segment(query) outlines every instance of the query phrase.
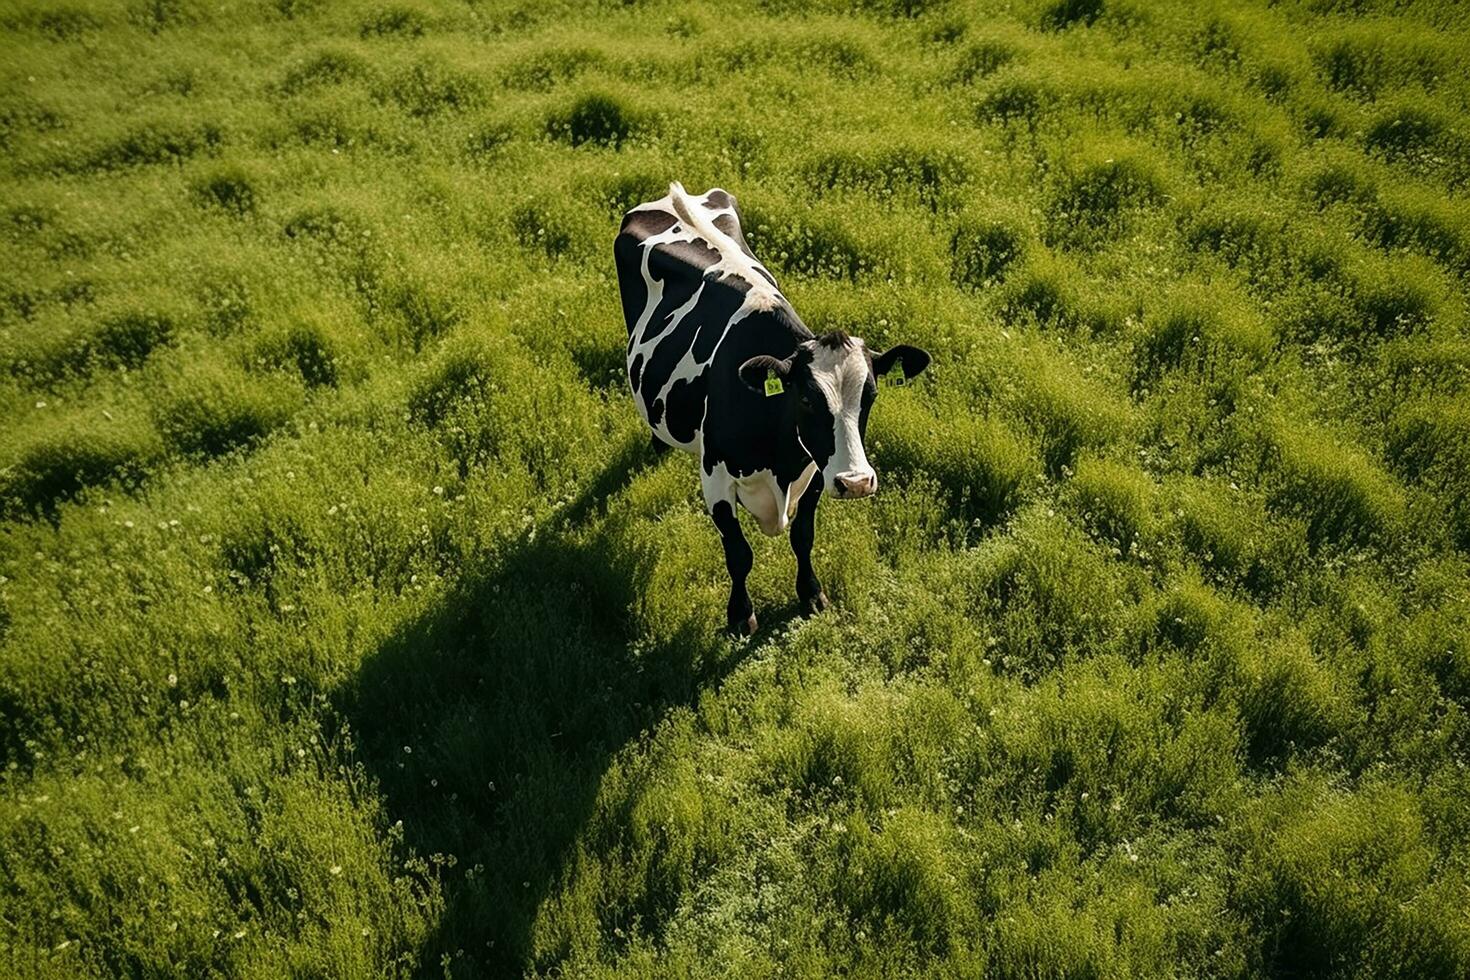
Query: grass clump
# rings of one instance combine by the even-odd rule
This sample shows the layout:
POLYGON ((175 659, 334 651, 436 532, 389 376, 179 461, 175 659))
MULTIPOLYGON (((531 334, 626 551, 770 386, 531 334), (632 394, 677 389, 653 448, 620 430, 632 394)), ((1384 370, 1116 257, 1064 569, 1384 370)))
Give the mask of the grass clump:
POLYGON ((1299 973, 1333 974, 1364 970, 1394 976, 1451 975, 1467 964, 1463 939, 1452 926, 1425 910, 1436 903, 1446 885, 1436 872, 1433 846, 1414 798, 1397 785, 1377 783, 1355 793, 1325 792, 1312 796, 1303 787, 1287 794, 1269 814, 1270 845, 1249 852, 1242 898, 1264 935, 1263 962, 1271 969, 1299 973))
POLYGON ((607 441, 593 407, 601 400, 579 385, 549 376, 511 338, 492 346, 470 338, 451 340, 433 363, 413 382, 407 399, 409 419, 432 430, 447 454, 449 467, 463 479, 490 468, 516 467, 545 489, 560 493, 568 474, 578 472, 578 452, 607 441), (555 405, 561 411, 584 413, 566 417, 561 427, 527 430, 514 422, 526 412, 545 411, 555 405))
POLYGON ((1463 398, 1413 400, 1396 410, 1391 421, 1385 454, 1391 468, 1406 479, 1429 489, 1442 509, 1451 536, 1462 549, 1470 540, 1470 488, 1463 477, 1470 463, 1470 413, 1463 398))
POLYGON ((248 375, 240 371, 206 364, 195 367, 173 380, 154 407, 155 423, 167 446, 181 455, 203 459, 213 458, 254 445, 287 422, 299 406, 300 387, 282 379, 248 375))
POLYGON ((168 347, 174 342, 179 329, 172 314, 143 308, 120 310, 102 315, 94 324, 62 333, 56 337, 38 341, 33 347, 21 349, 12 363, 12 372, 52 385, 74 378, 91 376, 99 371, 118 370, 135 370, 142 367, 154 352, 168 347))
POLYGON ((1055 30, 1064 30, 1078 25, 1089 26, 1095 23, 1104 11, 1104 0, 1057 0, 1043 8, 1041 15, 1041 25, 1044 29, 1055 30))
POLYGON ((197 20, 198 12, 184 0, 146 0, 129 5, 128 20, 154 34, 158 34, 165 30, 190 24, 197 20))
POLYGON ((1072 507, 1081 522, 1096 538, 1124 555, 1132 554, 1149 538, 1155 525, 1154 502, 1157 495, 1155 486, 1147 475, 1136 469, 1108 460, 1088 457, 1080 460, 1066 487, 1072 507))
MULTIPOLYGON (((1345 260, 1325 252, 1318 276, 1293 290, 1272 310, 1281 330, 1300 342, 1313 342, 1334 347, 1343 355, 1351 358, 1381 342, 1439 332, 1439 322, 1450 307, 1442 272, 1426 259, 1412 255, 1385 256, 1374 253, 1349 253, 1345 260)), ((1308 256, 1305 264, 1312 265, 1316 257, 1308 256)))
POLYGON ((967 85, 991 75, 1015 59, 1018 53, 1012 45, 997 39, 982 39, 965 47, 957 57, 950 74, 951 80, 959 84, 967 85))
POLYGON ((439 425, 461 406, 472 410, 489 396, 494 375, 494 358, 480 345, 462 345, 448 349, 437 361, 431 370, 416 382, 409 397, 409 410, 412 418, 426 425, 439 425))
POLYGON ((480 105, 483 100, 483 88, 475 78, 452 69, 438 62, 425 60, 416 62, 389 76, 380 88, 380 97, 396 106, 413 118, 424 119, 443 113, 461 113, 480 105))
POLYGON ((391 336, 417 352, 436 339, 448 334, 463 318, 462 307, 451 291, 432 278, 408 275, 386 287, 384 291, 383 306, 389 317, 391 336))
POLYGON ((60 429, 34 441, 20 452, 18 459, 0 471, 0 511, 7 520, 37 518, 57 520, 60 506, 92 488, 115 487, 123 491, 136 490, 150 471, 159 452, 150 432, 135 426, 99 425, 94 422, 60 429))
POLYGON ((239 588, 258 586, 269 588, 277 574, 308 565, 319 549, 313 542, 309 531, 293 516, 285 519, 261 509, 241 513, 221 534, 219 540, 219 555, 230 581, 239 588))
POLYGON ((639 110, 635 109, 624 99, 604 93, 594 92, 580 97, 564 108, 549 115, 545 124, 545 131, 550 138, 577 147, 588 146, 618 149, 633 139, 651 134, 652 122, 639 110))
POLYGON ((629 172, 620 172, 600 183, 598 193, 605 202, 609 212, 620 221, 625 213, 638 204, 648 200, 655 200, 667 193, 667 186, 663 185, 658 175, 645 170, 629 172))
POLYGON ((1239 29, 1228 19, 1214 15, 1191 37, 1191 46, 1198 63, 1203 66, 1215 67, 1228 73, 1240 69, 1242 50, 1250 47, 1249 42, 1243 38, 1239 29))
POLYGON ((1242 626, 1242 618, 1226 599, 1191 574, 1181 575, 1162 595, 1141 608, 1145 639, 1144 647, 1151 651, 1179 651, 1193 657, 1208 658, 1208 665, 1214 676, 1209 683, 1210 693, 1214 694, 1224 687, 1225 675, 1236 668, 1241 651, 1249 641, 1249 631, 1242 626))
POLYGON ((992 649, 991 657, 997 668, 1031 680, 1077 657, 1107 647, 1120 624, 1120 611, 1128 586, 1120 570, 1078 530, 1033 508, 1020 515, 1013 536, 982 548, 974 571, 977 602, 996 625, 987 643, 992 649), (1071 585, 1077 581, 1087 581, 1090 587, 1081 591, 1071 585))
POLYGON ((853 217, 844 216, 844 208, 820 207, 795 220, 768 218, 760 209, 746 209, 748 224, 746 235, 752 247, 774 273, 857 283, 889 276, 891 257, 883 243, 874 239, 871 228, 856 229, 853 217))
POLYGON ((1300 129, 1309 139, 1321 141, 1348 137, 1352 131, 1348 110, 1337 100, 1324 96, 1305 96, 1297 100, 1296 117, 1300 129))
POLYGON ((60 160, 60 169, 79 171, 107 171, 168 164, 180 164, 196 156, 215 153, 224 141, 224 135, 219 126, 209 123, 189 126, 154 124, 144 124, 104 141, 78 158, 60 160))
POLYGON ((974 111, 977 121, 984 123, 1023 124, 1033 131, 1059 98, 1059 94, 1050 83, 1024 72, 1002 68, 998 70, 986 89, 975 102, 974 111))
POLYGON ((332 204, 309 205, 297 211, 282 224, 282 237, 299 250, 296 261, 319 267, 352 291, 354 298, 362 302, 371 314, 380 306, 378 295, 383 276, 380 252, 374 229, 363 222, 358 215, 332 204))
POLYGON ((876 149, 869 147, 830 152, 815 158, 806 165, 807 180, 817 191, 854 190, 879 199, 889 198, 897 194, 912 194, 932 209, 956 194, 967 178, 966 166, 956 155, 937 148, 900 145, 876 149))
POLYGON ((250 361, 255 364, 271 369, 294 371, 307 387, 336 387, 342 375, 342 359, 337 346, 327 332, 318 323, 300 322, 267 333, 257 340, 250 361))
POLYGON ((207 208, 214 208, 234 217, 246 217, 254 214, 257 206, 257 191, 249 175, 238 169, 228 169, 219 171, 200 180, 195 186, 196 199, 207 208))
POLYGON ((1429 330, 1444 303, 1438 275, 1428 263, 1407 259, 1368 264, 1357 277, 1357 305, 1365 327, 1377 337, 1391 337, 1429 330))
POLYGON ((1262 599, 1270 599, 1298 578, 1307 562, 1308 550, 1305 527, 1292 521, 1272 521, 1260 501, 1254 501, 1225 486, 1187 482, 1178 488, 1174 511, 1182 541, 1189 554, 1220 582, 1233 584, 1262 599))
POLYGON ((62 128, 65 121, 57 111, 32 99, 19 98, 0 103, 0 146, 10 147, 27 137, 48 133, 62 128))
POLYGON ((280 81, 280 89, 284 94, 297 95, 323 86, 340 85, 370 76, 369 64, 355 53, 339 50, 328 49, 319 52, 289 69, 280 81))
POLYGON ((921 809, 901 809, 875 831, 861 820, 850 823, 838 846, 836 897, 854 921, 880 947, 888 942, 918 949, 921 956, 942 957, 955 945, 972 940, 975 931, 974 914, 965 901, 958 878, 951 869, 953 849, 947 825, 921 809))
POLYGON ((465 141, 464 150, 468 158, 483 165, 493 165, 504 149, 515 137, 515 131, 509 123, 490 123, 477 127, 465 141))
POLYGON ((410 7, 398 6, 388 6, 376 10, 363 19, 359 27, 359 36, 363 38, 411 39, 423 36, 427 29, 427 20, 421 12, 410 7))
POLYGON ((1307 175, 1303 183, 1303 190, 1307 198, 1320 208, 1341 204, 1358 205, 1371 201, 1378 196, 1377 180, 1363 160, 1353 155, 1346 155, 1340 158, 1329 159, 1307 175))
POLYGON ((621 391, 627 383, 626 332, 617 320, 608 316, 595 291, 588 290, 576 295, 563 295, 555 308, 544 312, 535 309, 532 303, 528 309, 516 313, 514 331, 531 355, 539 360, 565 359, 570 361, 588 385, 597 390, 621 391))
POLYGON ((1405 514, 1403 490, 1389 474, 1362 453, 1337 442, 1321 430, 1278 424, 1271 437, 1273 484, 1269 499, 1274 509, 1305 521, 1309 541, 1315 549, 1330 544, 1353 546, 1373 544, 1387 545, 1393 534, 1401 529, 1405 514))
POLYGON ((1261 279, 1271 275, 1282 260, 1283 249, 1280 218, 1255 202, 1238 202, 1227 199, 1209 202, 1192 215, 1185 230, 1186 238, 1191 247, 1219 255, 1229 266, 1239 268, 1254 279, 1261 279))
POLYGON ((1004 280, 1007 272, 1015 262, 1025 257, 1028 244, 1028 236, 1025 230, 1012 222, 980 216, 964 218, 950 240, 950 277, 957 285, 972 289, 984 289, 1004 280))
POLYGON ((1082 325, 1083 307, 1076 266, 1064 256, 1038 249, 1030 251, 1019 268, 1008 271, 1002 312, 1009 317, 1029 321, 1041 326, 1062 329, 1074 329, 1082 325))
POLYGON ((1408 338, 1383 344, 1378 351, 1378 374, 1386 392, 1397 398, 1461 391, 1470 379, 1470 343, 1452 338, 1408 338))
POLYGON ((1421 99, 1405 99, 1381 111, 1370 122, 1363 137, 1365 146, 1373 153, 1392 163, 1401 164, 1417 173, 1439 175, 1450 185, 1460 189, 1470 177, 1470 143, 1434 103, 1421 99))
POLYGON ((217 337, 224 337, 239 332, 257 315, 258 288, 246 274, 237 269, 209 269, 201 275, 194 292, 200 307, 202 324, 209 333, 217 337))
POLYGON ((511 65, 502 75, 503 84, 508 88, 519 91, 550 91, 558 86, 574 80, 590 69, 601 64, 604 60, 601 54, 593 49, 585 47, 568 47, 537 52, 511 65))
POLYGON ((1165 195, 1163 181, 1156 167, 1145 156, 1130 154, 1110 157, 1087 164, 1062 178, 1050 208, 1048 231, 1048 241, 1078 247, 1086 247, 1121 234, 1127 227, 1130 216, 1135 210, 1160 203, 1165 195))
POLYGON ((74 7, 60 7, 53 9, 28 11, 16 19, 30 29, 38 32, 51 41, 63 43, 74 41, 102 28, 103 24, 92 12, 74 7))
POLYGON ((1365 234, 1373 243, 1390 250, 1412 249, 1437 261, 1452 271, 1463 275, 1470 267, 1470 228, 1462 212, 1446 199, 1409 187, 1385 189, 1364 211, 1362 225, 1365 234))
POLYGON ((1266 363, 1275 343, 1270 329, 1220 290, 1185 287, 1171 296, 1157 315, 1146 317, 1143 332, 1136 345, 1138 374, 1141 379, 1154 379, 1166 371, 1181 370, 1206 380, 1223 379, 1238 371, 1258 369, 1266 363))
POLYGON ((1362 38, 1340 38, 1334 43, 1318 52, 1315 59, 1320 73, 1331 88, 1339 91, 1354 92, 1370 97, 1375 95, 1383 83, 1385 74, 1385 53, 1381 44, 1362 38))
POLYGON ((290 239, 317 243, 326 248, 356 248, 363 232, 354 219, 333 206, 311 206, 299 211, 286 221, 282 229, 285 236, 290 239))
POLYGON ((891 755, 895 749, 889 736, 892 708, 878 692, 870 691, 867 696, 853 701, 831 692, 827 697, 815 698, 800 711, 801 722, 768 748, 773 779, 796 792, 807 806, 820 807, 855 800, 875 810, 887 805, 895 792, 891 780, 891 755))
POLYGON ((1370 24, 1348 24, 1337 31, 1326 34, 1322 44, 1313 47, 1311 58, 1319 77, 1333 90, 1364 100, 1373 100, 1388 90, 1413 86, 1433 88, 1447 75, 1443 49, 1430 38, 1414 36, 1412 32, 1374 30, 1370 24))
POLYGON ((1061 361, 1038 358, 1018 380, 1017 389, 1010 399, 1009 411, 1036 436, 1048 473, 1054 476, 1073 464, 1081 451, 1103 449, 1122 433, 1128 421, 1127 408, 1080 372, 1061 361))
POLYGON ((1025 441, 999 419, 973 417, 952 406, 934 414, 903 393, 889 393, 882 401, 882 409, 874 415, 869 449, 880 471, 910 480, 926 477, 936 482, 953 514, 965 522, 992 525, 1002 522, 1022 504, 1038 481, 1040 463, 1025 441))
POLYGON ((1417 153, 1434 145, 1444 129, 1444 123, 1432 113, 1419 106, 1408 104, 1387 111, 1376 118, 1369 126, 1364 138, 1367 147, 1381 152, 1390 159, 1400 159, 1417 153))
POLYGON ((108 365, 126 368, 137 368, 157 349, 169 343, 174 336, 175 326, 171 318, 166 315, 141 312, 124 312, 104 318, 93 336, 91 346, 94 355, 108 365))
POLYGON ((517 244, 527 251, 544 254, 549 260, 563 257, 584 258, 589 250, 587 214, 585 210, 559 196, 535 198, 517 207, 510 213, 511 229, 517 244))
POLYGON ((851 82, 871 78, 881 71, 882 63, 869 44, 860 39, 818 30, 807 34, 798 34, 790 40, 784 49, 791 62, 821 71, 833 80, 851 82))
POLYGON ((1246 753, 1253 766, 1280 767, 1294 754, 1309 752, 1324 745, 1348 724, 1348 706, 1331 673, 1298 641, 1284 641, 1264 651, 1241 698, 1240 713, 1246 736, 1246 753))

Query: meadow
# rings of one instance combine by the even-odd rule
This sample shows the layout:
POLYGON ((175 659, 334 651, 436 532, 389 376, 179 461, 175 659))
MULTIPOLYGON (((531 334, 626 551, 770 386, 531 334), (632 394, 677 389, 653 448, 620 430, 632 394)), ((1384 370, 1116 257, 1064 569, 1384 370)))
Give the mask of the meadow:
POLYGON ((1457 977, 1470 973, 1470 15, 1456 3, 1332 0, 1183 4, 1137 0, 730 0, 726 3, 403 0, 15 0, 0 12, 0 969, 17 978, 392 976, 1457 977), (623 211, 673 181, 737 194, 751 244, 812 328, 925 346, 935 359, 922 379, 880 394, 866 441, 884 489, 868 502, 823 502, 814 557, 834 608, 800 619, 789 547, 748 527, 761 632, 747 642, 722 637, 727 580, 691 458, 653 455, 627 390, 611 244, 623 211))

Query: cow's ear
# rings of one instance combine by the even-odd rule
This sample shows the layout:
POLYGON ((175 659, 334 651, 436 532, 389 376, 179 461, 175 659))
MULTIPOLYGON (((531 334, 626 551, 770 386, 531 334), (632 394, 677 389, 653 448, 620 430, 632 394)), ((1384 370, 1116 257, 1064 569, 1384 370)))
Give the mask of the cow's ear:
POLYGON ((746 386, 759 393, 766 394, 766 383, 769 378, 776 378, 784 382, 790 375, 792 363, 790 358, 784 360, 768 355, 759 355, 744 362, 739 369, 740 378, 746 386))
POLYGON ((879 376, 886 375, 893 367, 895 363, 901 364, 905 379, 911 379, 924 371, 931 361, 931 357, 925 350, 907 345, 897 345, 874 357, 873 363, 874 374, 879 376))

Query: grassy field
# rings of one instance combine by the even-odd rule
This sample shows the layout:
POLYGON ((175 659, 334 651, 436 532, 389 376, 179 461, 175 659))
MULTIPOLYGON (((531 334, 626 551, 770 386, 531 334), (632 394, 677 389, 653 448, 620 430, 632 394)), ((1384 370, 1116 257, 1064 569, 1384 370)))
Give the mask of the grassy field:
POLYGON ((279 0, 21 3, 0 10, 0 966, 5 976, 449 976, 1454 977, 1470 972, 1470 22, 1456 4, 1315 0, 1202 5, 1116 0, 822 2, 606 3, 279 0), (867 445, 885 488, 873 501, 822 505, 815 560, 835 608, 799 620, 787 542, 753 535, 762 632, 746 643, 721 638, 727 577, 689 457, 653 458, 622 374, 624 339, 610 247, 623 210, 676 180, 739 195, 750 241, 810 325, 930 349, 931 371, 877 401, 867 445))

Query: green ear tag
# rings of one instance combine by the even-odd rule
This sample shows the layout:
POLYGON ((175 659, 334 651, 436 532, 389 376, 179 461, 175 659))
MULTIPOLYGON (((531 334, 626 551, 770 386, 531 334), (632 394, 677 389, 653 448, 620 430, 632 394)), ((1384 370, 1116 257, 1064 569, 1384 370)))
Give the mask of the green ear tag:
POLYGON ((766 397, 771 397, 780 394, 785 390, 779 376, 771 375, 764 381, 764 389, 766 397))

